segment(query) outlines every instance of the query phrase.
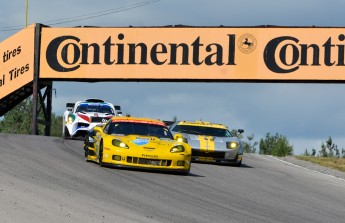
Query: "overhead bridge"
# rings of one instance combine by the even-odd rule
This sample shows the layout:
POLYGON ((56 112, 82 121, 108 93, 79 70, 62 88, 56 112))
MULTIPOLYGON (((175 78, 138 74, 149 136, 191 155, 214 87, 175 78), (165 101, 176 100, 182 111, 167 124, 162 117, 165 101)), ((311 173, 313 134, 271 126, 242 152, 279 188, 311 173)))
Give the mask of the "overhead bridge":
POLYGON ((246 27, 228 27, 224 26, 214 27, 169 26, 161 27, 88 27, 54 28, 39 24, 33 24, 0 43, 0 116, 4 115, 22 101, 32 95, 33 104, 32 113, 32 134, 38 134, 38 124, 45 125, 45 135, 50 135, 53 81, 82 81, 86 82, 113 81, 216 82, 267 82, 308 83, 345 83, 345 27, 290 27, 268 26, 246 27), (38 114, 44 118, 39 121, 38 114))

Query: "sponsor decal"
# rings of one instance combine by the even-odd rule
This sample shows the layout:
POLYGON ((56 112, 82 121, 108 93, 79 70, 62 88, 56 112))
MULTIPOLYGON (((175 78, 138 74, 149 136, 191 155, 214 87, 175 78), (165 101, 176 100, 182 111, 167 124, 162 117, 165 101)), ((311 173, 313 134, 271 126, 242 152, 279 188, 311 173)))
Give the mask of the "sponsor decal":
MULTIPOLYGON (((27 64, 23 65, 18 65, 20 66, 10 68, 7 73, 8 75, 2 74, 4 75, 0 76, 0 87, 4 86, 5 85, 7 81, 5 80, 12 81, 13 81, 20 76, 23 75, 30 70, 30 66, 28 62, 27 64)), ((7 50, 4 52, 3 53, 1 62, 4 64, 11 61, 12 60, 14 60, 19 57, 22 52, 22 46, 19 46, 14 49, 10 50, 7 50)))
POLYGON ((141 147, 141 145, 145 145, 149 143, 149 139, 145 138, 138 138, 132 141, 132 142, 136 144, 136 145, 140 145, 141 147))
POLYGON ((158 158, 158 155, 144 154, 142 154, 142 157, 151 158, 158 158))
MULTIPOLYGON (((299 39, 295 37, 291 36, 281 36, 273 39, 268 42, 264 50, 264 61, 267 68, 273 72, 278 73, 290 73, 298 70, 302 66, 325 66, 329 67, 334 66, 345 66, 344 56, 345 46, 344 44, 336 44, 334 40, 330 36, 322 45, 313 43, 310 44, 302 43, 301 44, 299 39)), ((340 34, 337 39, 341 42, 345 40, 345 34, 340 34)))
POLYGON ((100 44, 96 42, 88 43, 83 41, 76 36, 68 35, 56 37, 48 44, 45 55, 46 61, 51 69, 58 72, 70 72, 78 70, 81 66, 90 65, 105 65, 109 66, 120 65, 134 65, 139 64, 146 65, 150 64, 157 65, 163 65, 165 64, 170 66, 177 65, 214 65, 222 66, 223 65, 235 65, 234 59, 235 51, 235 35, 228 35, 228 46, 223 46, 217 43, 204 43, 200 36, 196 37, 192 43, 156 43, 150 46, 143 42, 137 43, 123 43, 125 36, 123 33, 119 33, 117 37, 109 36, 100 44), (182 61, 178 61, 178 52, 182 52, 182 61), (224 51, 227 51, 227 59, 223 58, 224 51), (192 56, 191 60, 188 56, 190 52, 192 56), (91 59, 89 55, 94 55, 91 59), (204 57, 200 55, 205 55, 204 57))
MULTIPOLYGON (((56 29, 43 27, 42 32, 40 67, 40 78, 78 79, 132 79, 207 80, 243 80, 247 81, 264 80, 292 80, 296 82, 306 80, 317 81, 328 80, 345 81, 345 76, 343 70, 345 63, 345 35, 344 28, 299 28, 283 27, 269 28, 251 27, 207 28, 197 27, 180 29, 176 28, 155 27, 149 28, 67 28, 56 29), (158 39, 156 32, 160 34, 158 39)), ((8 79, 0 73, 0 83, 8 83, 8 79)))
POLYGON ((34 33, 35 29, 33 24, 29 27, 28 27, 9 38, 1 42, 0 43, 0 99, 10 94, 21 87, 33 80, 33 76, 34 51, 34 33))

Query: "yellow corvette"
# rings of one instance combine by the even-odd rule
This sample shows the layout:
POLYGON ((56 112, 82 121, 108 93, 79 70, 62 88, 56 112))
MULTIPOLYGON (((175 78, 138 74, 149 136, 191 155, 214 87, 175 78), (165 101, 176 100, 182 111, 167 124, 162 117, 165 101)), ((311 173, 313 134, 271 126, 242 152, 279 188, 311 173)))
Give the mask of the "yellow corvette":
POLYGON ((184 142, 182 135, 173 135, 167 127, 162 121, 145 118, 123 117, 113 117, 103 126, 97 126, 88 132, 84 142, 85 160, 97 162, 101 166, 112 165, 122 167, 134 167, 147 169, 164 170, 171 170, 185 174, 189 173, 191 166, 191 148, 188 144, 184 142))

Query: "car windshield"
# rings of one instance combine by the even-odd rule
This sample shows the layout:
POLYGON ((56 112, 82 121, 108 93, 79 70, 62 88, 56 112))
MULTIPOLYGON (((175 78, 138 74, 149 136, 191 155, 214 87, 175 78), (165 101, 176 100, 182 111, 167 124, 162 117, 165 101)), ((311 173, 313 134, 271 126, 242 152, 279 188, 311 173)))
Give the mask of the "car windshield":
POLYGON ((173 137, 171 133, 168 128, 160 125, 144 123, 124 122, 114 122, 110 124, 108 133, 111 134, 132 135, 130 134, 136 135, 151 136, 155 136, 159 138, 166 138, 173 139, 173 137))
POLYGON ((226 129, 220 128, 209 127, 203 126, 199 126, 181 125, 176 125, 172 130, 172 131, 177 132, 190 134, 203 135, 209 136, 224 137, 233 137, 230 131, 226 129))
POLYGON ((85 112, 83 113, 91 112, 102 113, 113 114, 114 116, 114 112, 113 110, 110 106, 106 105, 102 105, 96 104, 98 105, 86 104, 81 104, 76 110, 76 112, 85 112))

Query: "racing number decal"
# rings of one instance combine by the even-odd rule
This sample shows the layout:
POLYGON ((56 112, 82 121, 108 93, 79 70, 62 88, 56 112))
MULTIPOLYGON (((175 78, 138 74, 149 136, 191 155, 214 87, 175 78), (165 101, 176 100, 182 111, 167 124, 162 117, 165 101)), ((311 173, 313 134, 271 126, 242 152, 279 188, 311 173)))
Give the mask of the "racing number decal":
POLYGON ((203 151, 214 151, 215 149, 214 141, 212 136, 201 136, 200 134, 199 138, 200 146, 200 150, 203 151))

